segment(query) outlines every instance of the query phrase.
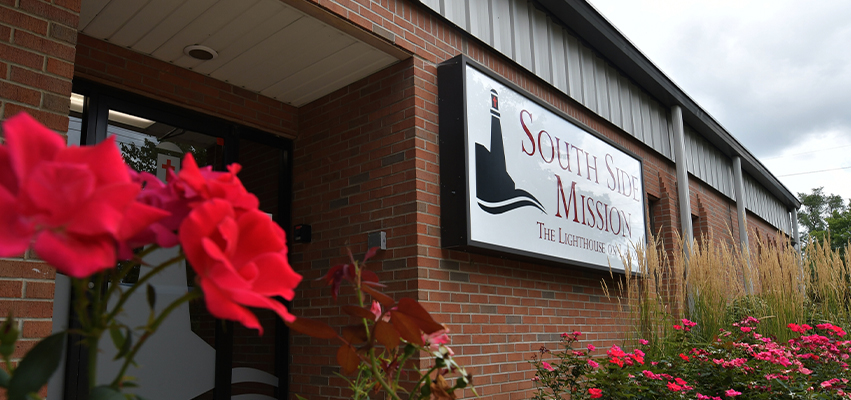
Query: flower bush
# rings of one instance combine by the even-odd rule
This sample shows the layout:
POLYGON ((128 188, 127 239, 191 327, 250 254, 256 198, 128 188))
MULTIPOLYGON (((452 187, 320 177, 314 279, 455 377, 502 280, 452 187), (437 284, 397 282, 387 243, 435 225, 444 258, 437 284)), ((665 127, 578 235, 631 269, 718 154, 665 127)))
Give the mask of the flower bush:
MULTIPOLYGON (((359 322, 342 328, 342 333, 320 322, 293 316, 278 298, 291 301, 302 277, 289 266, 285 232, 258 208, 258 198, 246 190, 237 176, 241 166, 234 164, 221 172, 198 167, 191 153, 187 154, 179 175, 169 171, 165 184, 147 172, 136 172, 126 165, 112 137, 97 146, 67 147, 59 136, 23 113, 4 122, 5 145, 0 145, 0 257, 16 257, 31 249, 59 272, 70 276, 76 297, 72 303, 80 326, 76 332, 88 350, 88 399, 93 400, 133 399, 142 397, 122 391, 139 384, 125 374, 144 344, 175 308, 202 295, 212 317, 235 321, 262 334, 264 329, 250 308, 272 309, 290 327, 308 335, 342 342, 336 357, 344 375, 357 375, 349 381, 355 398, 364 398, 383 389, 389 398, 399 399, 399 392, 409 392, 411 398, 455 399, 455 390, 471 387, 471 376, 453 360, 446 327, 436 322, 416 300, 404 298, 397 301, 379 291, 378 275, 362 267, 377 251, 371 248, 360 264, 350 255, 351 263, 333 267, 323 279, 330 286, 335 300, 344 280, 355 285, 358 304, 341 307, 359 322), (155 289, 146 283, 155 275, 185 259, 196 273, 196 285, 157 313, 155 289), (95 382, 99 339, 108 331, 122 364, 110 384, 98 386, 95 382), (144 326, 130 327, 117 320, 127 302, 144 285, 151 314, 144 326), (120 284, 152 251, 180 245, 180 253, 147 272, 126 289, 120 284), (420 351, 435 360, 424 373, 411 362, 420 351), (403 369, 417 377, 413 385, 400 384, 403 369)), ((7 389, 8 400, 33 399, 57 368, 67 333, 63 331, 42 340, 16 365, 11 358, 19 335, 12 315, 0 324, 0 357, 6 364, 0 370, 0 387, 7 389)))
POLYGON ((397 302, 377 289, 383 286, 375 273, 365 268, 366 262, 377 253, 377 248, 371 248, 360 263, 349 253, 350 263, 338 265, 331 268, 326 275, 318 279, 331 287, 332 298, 337 302, 342 283, 348 282, 354 286, 358 304, 341 306, 343 311, 355 319, 356 323, 343 327, 340 332, 320 322, 304 318, 300 318, 290 325, 295 330, 317 338, 338 340, 341 344, 337 353, 337 360, 343 374, 351 375, 357 373, 354 379, 345 378, 353 393, 352 399, 369 399, 370 394, 384 390, 387 398, 400 400, 399 392, 407 393, 409 399, 456 399, 455 391, 469 387, 476 393, 472 385, 472 376, 453 359, 454 353, 449 346, 448 328, 436 322, 433 318, 415 299, 403 298, 397 302), (433 361, 424 372, 420 371, 419 365, 411 363, 416 353, 423 353, 433 361), (406 385, 400 380, 405 369, 412 372, 416 380, 413 385, 406 385), (373 299, 367 308, 367 295, 373 299), (449 383, 455 377, 454 384, 449 383))
POLYGON ((695 322, 683 319, 672 328, 677 331, 669 345, 676 355, 652 360, 644 358, 649 342, 641 341, 641 348, 628 352, 614 345, 598 361, 590 357, 593 345, 586 350, 573 350, 578 334, 562 336, 563 351, 553 352, 543 349, 531 358, 536 370, 535 382, 537 399, 565 398, 569 394, 571 399, 690 399, 707 400, 738 399, 828 399, 849 398, 849 357, 851 353, 851 340, 845 340, 846 332, 840 327, 825 322, 816 326, 789 324, 788 329, 798 335, 787 342, 778 342, 757 332, 760 320, 749 316, 726 330, 721 330, 712 343, 701 343, 695 340, 692 330, 697 329, 695 322), (557 359, 552 363, 544 361, 544 354, 557 359))
MULTIPOLYGON (((23 113, 7 120, 2 127, 6 143, 0 147, 0 257, 17 257, 31 248, 40 258, 71 278, 76 298, 73 303, 81 328, 78 332, 88 349, 89 399, 113 398, 124 388, 135 384, 124 376, 139 350, 172 311, 181 304, 203 295, 208 309, 214 317, 237 321, 262 333, 262 328, 249 307, 271 309, 289 324, 296 320, 276 297, 291 300, 301 277, 289 266, 284 231, 258 209, 258 199, 247 191, 236 176, 240 166, 232 164, 226 172, 213 172, 210 167, 199 168, 189 153, 178 176, 171 173, 166 185, 147 173, 138 173, 127 167, 112 137, 95 146, 66 147, 62 138, 23 113), (143 328, 125 326, 116 320, 128 299, 154 275, 185 258, 196 272, 198 284, 157 314, 155 310, 156 292, 149 284, 146 288, 151 317, 143 328), (108 331, 123 363, 111 384, 96 387, 95 374, 99 338, 108 331), (119 283, 128 273, 143 262, 143 257, 159 248, 179 245, 183 253, 154 268, 125 291, 119 283), (119 298, 111 309, 107 304, 111 296, 119 298), (148 246, 136 255, 132 249, 148 246)), ((0 370, 0 387, 6 387, 9 400, 24 400, 40 389, 58 365, 66 332, 57 333, 38 343, 17 366, 10 359, 18 334, 11 315, 0 328, 0 352, 7 371, 0 370)))

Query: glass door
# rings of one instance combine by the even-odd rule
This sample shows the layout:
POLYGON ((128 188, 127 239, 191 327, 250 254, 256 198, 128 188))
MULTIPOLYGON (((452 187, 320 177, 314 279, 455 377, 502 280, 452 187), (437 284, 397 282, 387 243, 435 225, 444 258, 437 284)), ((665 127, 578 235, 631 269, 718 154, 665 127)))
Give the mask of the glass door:
MULTIPOLYGON (((200 167, 209 166, 214 170, 224 170, 226 164, 239 161, 243 168, 239 176, 248 190, 258 196, 260 208, 287 230, 289 223, 289 141, 199 114, 128 95, 124 96, 109 89, 91 90, 92 85, 82 85, 84 90, 72 100, 72 127, 69 131, 69 143, 94 144, 114 135, 126 163, 136 170, 151 173, 163 181, 170 179, 168 171, 179 172, 183 158, 191 153, 200 167)), ((203 298, 183 305, 173 312, 136 358, 138 367, 128 370, 127 375, 135 378, 140 387, 134 392, 146 398, 185 400, 224 399, 286 399, 287 329, 273 313, 257 312, 266 333, 262 337, 240 326, 214 319, 207 311, 203 298)), ((195 286, 194 270, 183 262, 165 270, 150 281, 157 294, 157 312, 195 286)), ((126 303, 120 321, 131 327, 143 326, 150 313, 144 290, 140 290, 137 296, 126 303)), ((109 384, 121 366, 112 360, 117 352, 104 334, 98 359, 98 384, 109 384)), ((146 258, 147 263, 154 266, 177 255, 177 248, 159 250, 146 258)), ((150 268, 143 266, 125 279, 121 285, 131 285, 150 268)), ((66 377, 66 399, 70 392, 82 397, 79 385, 67 385, 66 377)), ((68 370, 81 367, 71 359, 74 352, 70 350, 68 370)))

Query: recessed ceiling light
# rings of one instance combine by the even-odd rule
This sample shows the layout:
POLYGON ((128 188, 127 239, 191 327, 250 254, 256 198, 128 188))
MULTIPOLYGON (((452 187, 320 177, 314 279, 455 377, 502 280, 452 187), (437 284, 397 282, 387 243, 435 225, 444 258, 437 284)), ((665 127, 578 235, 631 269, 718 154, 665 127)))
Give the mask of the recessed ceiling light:
POLYGON ((189 56, 197 60, 206 61, 211 60, 217 57, 218 53, 214 50, 206 46, 200 45, 191 45, 184 48, 184 53, 189 56))

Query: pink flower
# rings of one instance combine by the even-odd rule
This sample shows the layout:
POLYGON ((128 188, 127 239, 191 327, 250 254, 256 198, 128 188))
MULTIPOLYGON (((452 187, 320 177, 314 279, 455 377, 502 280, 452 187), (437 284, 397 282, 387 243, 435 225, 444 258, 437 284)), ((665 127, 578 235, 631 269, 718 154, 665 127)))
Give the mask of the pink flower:
POLYGON ((602 390, 597 388, 589 388, 588 391, 590 398, 594 399, 601 398, 602 396, 602 390))
POLYGON ((554 371, 555 369, 547 362, 542 362, 542 367, 548 371, 554 371))
POLYGON ((587 347, 588 351, 591 352, 595 351, 596 347, 594 345, 590 344, 587 347))
POLYGON ((20 114, 5 121, 3 128, 7 144, 0 147, 0 257, 12 257, 21 255, 31 246, 39 256, 61 272, 73 277, 80 278, 114 267, 117 259, 117 245, 167 214, 162 211, 134 201, 142 187, 132 182, 120 153, 111 137, 97 146, 67 147, 61 137, 48 129, 26 114, 20 114))
POLYGON ((745 333, 748 333, 752 331, 754 329, 750 327, 740 327, 740 330, 745 333))
POLYGON ((375 316, 375 320, 376 322, 380 319, 388 323, 390 319, 390 315, 384 313, 380 304, 378 301, 373 300, 371 306, 370 310, 375 316))
POLYGON ((450 331, 447 329, 442 329, 429 334, 423 334, 422 339, 424 346, 428 348, 432 351, 439 351, 440 346, 443 345, 447 350, 449 355, 454 355, 453 350, 445 345, 450 343, 450 337, 446 334, 450 331))
POLYGON ((303 278, 292 270, 288 262, 284 231, 265 214, 256 210, 244 210, 240 213, 229 201, 214 198, 196 207, 186 218, 180 226, 179 237, 188 261, 195 271, 200 285, 204 292, 208 310, 215 317, 237 321, 249 328, 256 329, 262 334, 263 330, 258 320, 247 307, 271 309, 287 322, 296 320, 274 296, 290 300, 294 297, 294 289, 303 278))
POLYGON ((649 343, 649 341, 644 339, 640 339, 639 342, 642 345, 648 345, 649 343))
POLYGON ((733 397, 743 394, 733 389, 730 389, 725 391, 725 395, 728 397, 733 397))
POLYGON ((678 330, 682 330, 683 328, 682 326, 678 325, 673 325, 673 329, 678 330))
POLYGON ((680 391, 683 389, 682 386, 676 384, 672 382, 668 382, 667 386, 670 391, 676 392, 680 391))
POLYGON ((587 362, 590 367, 594 369, 598 368, 599 366, 599 364, 593 360, 590 360, 590 358, 587 362))

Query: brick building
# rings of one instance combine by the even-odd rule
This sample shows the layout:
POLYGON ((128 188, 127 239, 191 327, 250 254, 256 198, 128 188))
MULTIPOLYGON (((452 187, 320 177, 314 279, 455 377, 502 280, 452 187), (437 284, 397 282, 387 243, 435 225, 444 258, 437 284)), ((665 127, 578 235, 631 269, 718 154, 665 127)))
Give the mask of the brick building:
MULTIPOLYGON (((347 259, 345 249, 364 254, 369 233, 385 232, 386 246, 370 264, 395 297, 415 297, 452 329, 454 350, 475 376, 479 393, 489 398, 526 398, 532 375, 524 361, 527 354, 567 330, 582 330, 599 347, 623 340, 628 329, 615 302, 605 298, 599 282, 612 280, 596 261, 577 261, 572 251, 555 258, 543 252, 482 243, 469 235, 449 240, 447 225, 467 219, 476 207, 447 199, 452 189, 471 191, 472 176, 456 179, 473 160, 467 152, 451 150, 471 127, 450 121, 450 115, 465 119, 460 107, 468 77, 453 66, 473 69, 500 87, 499 99, 515 96, 559 123, 577 130, 580 140, 595 140, 638 163, 637 232, 711 234, 726 241, 747 241, 748 235, 778 232, 796 239, 796 199, 762 164, 583 0, 256 0, 252 1, 0 0, 0 119, 27 111, 52 129, 68 133, 69 144, 93 144, 115 134, 128 151, 156 146, 162 156, 189 151, 216 168, 233 161, 243 164, 242 180, 261 199, 261 208, 288 231, 296 224, 311 225, 312 241, 290 244, 291 265, 306 278, 292 305, 293 313, 341 324, 347 321, 324 288, 311 284, 330 267, 347 259)), ((138 374, 144 387, 182 386, 181 398, 290 398, 294 393, 321 400, 345 395, 344 382, 334 375, 335 348, 322 341, 291 334, 272 316, 263 317, 266 334, 261 338, 236 326, 216 323, 195 303, 181 312, 188 322, 165 337, 187 339, 177 347, 163 340, 145 363, 153 375, 138 374)), ((0 260, 0 314, 13 310, 22 320, 23 337, 18 356, 29 349, 37 338, 68 325, 69 290, 67 280, 33 257, 0 260)), ((72 399, 80 395, 79 365, 85 360, 71 348, 62 373, 50 383, 51 397, 72 399)), ((509 152, 528 150, 520 143, 541 143, 540 127, 505 142, 509 152)), ((570 213, 568 201, 548 191, 549 211, 570 213)), ((523 119, 502 109, 502 130, 523 119)), ((182 271, 162 285, 192 281, 182 271)))

